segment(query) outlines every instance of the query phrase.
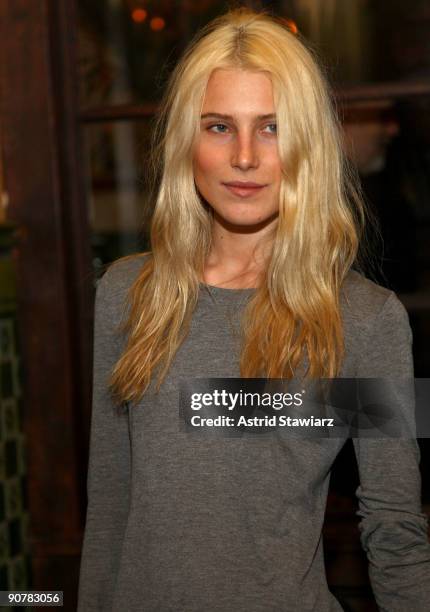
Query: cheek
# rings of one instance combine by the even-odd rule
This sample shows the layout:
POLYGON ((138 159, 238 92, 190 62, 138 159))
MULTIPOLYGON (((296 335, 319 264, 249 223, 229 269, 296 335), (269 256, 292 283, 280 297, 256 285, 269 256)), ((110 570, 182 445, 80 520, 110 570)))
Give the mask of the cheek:
POLYGON ((217 174, 222 162, 220 151, 216 148, 204 144, 200 144, 195 150, 194 159, 194 170, 196 175, 200 175, 200 178, 210 179, 212 175, 217 174))
POLYGON ((274 180, 280 180, 282 176, 282 167, 280 158, 277 151, 274 151, 273 154, 267 157, 267 162, 274 180))

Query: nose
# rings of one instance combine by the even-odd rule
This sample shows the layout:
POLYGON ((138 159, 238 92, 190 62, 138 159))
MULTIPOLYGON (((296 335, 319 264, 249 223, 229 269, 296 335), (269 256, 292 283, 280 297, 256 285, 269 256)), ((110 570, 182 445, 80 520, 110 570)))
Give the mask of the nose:
POLYGON ((259 159, 257 147, 253 134, 249 133, 238 133, 235 139, 232 150, 231 161, 231 166, 242 170, 246 170, 258 167, 259 163, 259 159))

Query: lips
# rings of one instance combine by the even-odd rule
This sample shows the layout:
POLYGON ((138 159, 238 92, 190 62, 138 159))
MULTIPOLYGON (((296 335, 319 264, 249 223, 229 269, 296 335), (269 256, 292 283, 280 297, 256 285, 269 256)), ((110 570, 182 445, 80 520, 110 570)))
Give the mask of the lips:
POLYGON ((250 197, 260 192, 266 185, 250 182, 235 181, 222 184, 232 193, 242 198, 246 197, 250 197))

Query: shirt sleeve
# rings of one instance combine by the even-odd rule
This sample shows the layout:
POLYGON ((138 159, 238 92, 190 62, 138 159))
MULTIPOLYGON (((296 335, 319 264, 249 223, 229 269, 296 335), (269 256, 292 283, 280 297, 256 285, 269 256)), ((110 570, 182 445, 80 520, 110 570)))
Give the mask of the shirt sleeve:
MULTIPOLYGON (((421 498, 420 453, 416 438, 412 438, 384 439, 354 438, 353 442, 359 470, 360 484, 357 489, 359 525, 362 546, 367 554, 371 584, 379 609, 384 612, 426 612, 430 607, 430 546, 427 533, 428 518, 422 511, 421 498)), ((377 377, 413 379, 412 335, 406 310, 392 291, 371 327, 361 357, 357 377, 377 377)))
POLYGON ((116 330, 118 319, 118 297, 109 285, 109 270, 99 282, 96 293, 94 331, 92 415, 91 420, 89 462, 87 484, 88 502, 80 571, 78 598, 78 612, 106 611, 111 609, 116 580, 119 568, 122 545, 128 516, 130 480, 130 440, 127 409, 123 406, 115 405, 108 391, 108 380, 110 373, 120 354, 120 345, 116 330))

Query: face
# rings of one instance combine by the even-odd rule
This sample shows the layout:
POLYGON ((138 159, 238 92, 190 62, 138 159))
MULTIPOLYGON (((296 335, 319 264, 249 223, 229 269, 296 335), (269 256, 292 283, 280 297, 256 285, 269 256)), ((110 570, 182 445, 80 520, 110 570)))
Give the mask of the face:
POLYGON ((274 221, 278 215, 281 168, 277 144, 276 119, 272 86, 269 77, 262 73, 237 69, 218 69, 213 72, 208 83, 201 114, 200 133, 195 146, 193 161, 195 183, 200 194, 213 209, 218 221, 250 229, 254 226, 262 227, 274 221))

